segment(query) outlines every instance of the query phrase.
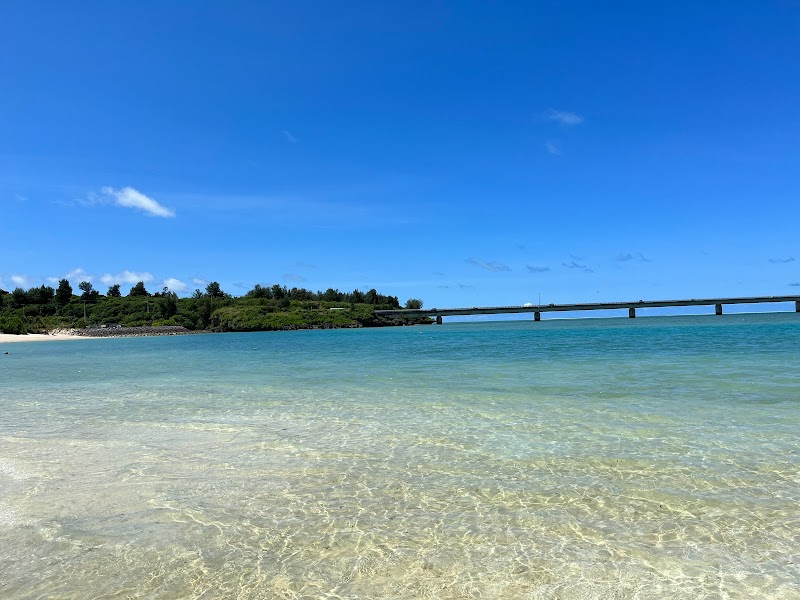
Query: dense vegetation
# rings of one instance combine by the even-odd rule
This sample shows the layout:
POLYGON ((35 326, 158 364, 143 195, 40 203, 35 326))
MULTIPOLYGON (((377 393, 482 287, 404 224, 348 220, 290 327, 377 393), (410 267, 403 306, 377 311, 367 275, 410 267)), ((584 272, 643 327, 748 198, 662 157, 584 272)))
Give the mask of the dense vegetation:
MULTIPOLYGON (((123 326, 182 326, 190 330, 231 331, 252 331, 305 328, 353 327, 394 325, 399 323, 375 315, 375 310, 401 308, 397 297, 379 294, 375 289, 346 293, 330 288, 324 292, 314 292, 301 288, 289 288, 279 285, 265 286, 257 285, 244 296, 236 297, 223 292, 218 282, 209 283, 204 292, 198 289, 191 297, 181 298, 165 287, 160 292, 150 293, 143 282, 137 282, 124 297, 118 284, 111 286, 103 296, 87 281, 79 283, 79 295, 75 295, 68 280, 62 279, 57 288, 42 285, 25 290, 19 287, 10 293, 0 289, 0 332, 17 334, 47 332, 55 329, 123 326)), ((406 303, 407 308, 421 308, 422 300, 410 299, 406 303)), ((416 322, 429 322, 425 319, 416 322)))

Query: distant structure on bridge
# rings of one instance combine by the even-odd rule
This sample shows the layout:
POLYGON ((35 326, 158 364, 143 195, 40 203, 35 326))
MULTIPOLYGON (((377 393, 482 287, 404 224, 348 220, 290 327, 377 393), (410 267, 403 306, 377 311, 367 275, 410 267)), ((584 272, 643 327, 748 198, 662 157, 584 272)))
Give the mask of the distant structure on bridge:
POLYGON ((493 314, 509 314, 532 313, 535 321, 540 321, 542 312, 561 312, 627 309, 629 318, 635 318, 637 308, 649 308, 695 306, 714 306, 716 315, 723 315, 723 305, 795 302, 795 312, 800 313, 800 295, 774 296, 672 300, 643 300, 626 302, 564 304, 530 305, 519 306, 430 309, 410 309, 376 310, 377 315, 393 318, 416 318, 427 317, 436 319, 437 324, 441 324, 443 316, 493 314))

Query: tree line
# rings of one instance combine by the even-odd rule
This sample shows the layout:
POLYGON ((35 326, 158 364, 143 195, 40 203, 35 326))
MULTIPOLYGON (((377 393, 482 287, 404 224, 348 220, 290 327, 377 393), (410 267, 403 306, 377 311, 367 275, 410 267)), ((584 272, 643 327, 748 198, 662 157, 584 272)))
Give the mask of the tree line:
MULTIPOLYGON (((398 297, 380 293, 376 290, 344 292, 333 288, 315 292, 303 288, 274 285, 268 286, 256 285, 244 295, 237 297, 222 290, 219 282, 211 281, 203 291, 197 288, 191 296, 183 299, 166 287, 151 293, 142 280, 132 286, 125 297, 119 284, 109 286, 104 296, 88 281, 80 281, 77 294, 67 279, 61 279, 56 288, 44 285, 27 289, 19 287, 10 292, 0 289, 0 331, 8 333, 23 333, 27 331, 43 331, 60 327, 84 327, 94 325, 180 325, 190 329, 242 330, 274 329, 288 326, 319 325, 346 326, 387 324, 373 314, 375 309, 395 309, 401 307, 398 297), (332 308, 342 312, 330 315, 323 312, 332 308)), ((422 308, 421 299, 410 298, 405 303, 405 308, 422 308)))

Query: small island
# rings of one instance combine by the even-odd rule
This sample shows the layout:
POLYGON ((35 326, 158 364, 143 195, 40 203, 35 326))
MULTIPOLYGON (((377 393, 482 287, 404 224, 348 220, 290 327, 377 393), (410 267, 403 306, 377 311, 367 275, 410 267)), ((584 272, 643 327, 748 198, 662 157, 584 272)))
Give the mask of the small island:
MULTIPOLYGON (((155 293, 148 292, 143 281, 136 283, 124 297, 119 285, 111 285, 104 296, 85 280, 79 284, 80 295, 74 294, 69 280, 61 279, 57 288, 44 285, 28 289, 16 288, 11 292, 0 290, 0 333, 14 334, 43 333, 66 330, 78 335, 102 337, 128 335, 169 335, 200 332, 233 332, 375 327, 433 323, 430 318, 402 319, 376 315, 375 310, 401 309, 398 297, 379 294, 377 290, 344 292, 332 288, 316 292, 297 287, 289 288, 277 284, 269 286, 256 285, 243 296, 234 296, 223 291, 218 282, 210 282, 203 291, 198 289, 189 297, 181 298, 166 287, 155 293)), ((405 308, 419 309, 424 305, 421 300, 412 298, 406 301, 405 308)))

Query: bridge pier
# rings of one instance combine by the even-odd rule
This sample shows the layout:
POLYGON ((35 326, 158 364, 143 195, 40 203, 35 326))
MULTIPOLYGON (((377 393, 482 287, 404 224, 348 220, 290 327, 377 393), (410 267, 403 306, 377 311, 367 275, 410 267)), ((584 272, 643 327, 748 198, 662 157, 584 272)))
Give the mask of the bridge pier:
POLYGON ((719 316, 723 314, 722 305, 723 304, 716 304, 715 307, 715 315, 719 316))
MULTIPOLYGON (((535 322, 539 322, 541 319, 541 314, 539 311, 535 311, 537 312, 534 312, 534 320, 535 322)), ((798 309, 798 312, 800 312, 800 306, 798 309)), ((797 304, 800 305, 800 303, 797 304)))
POLYGON ((795 311, 799 313, 800 313, 800 301, 795 301, 795 311))
POLYGON ((436 318, 436 323, 437 325, 441 325, 443 324, 443 320, 441 315, 438 315, 436 318))
POLYGON ((636 314, 635 312, 635 308, 631 307, 629 309, 629 318, 635 318, 636 314))

